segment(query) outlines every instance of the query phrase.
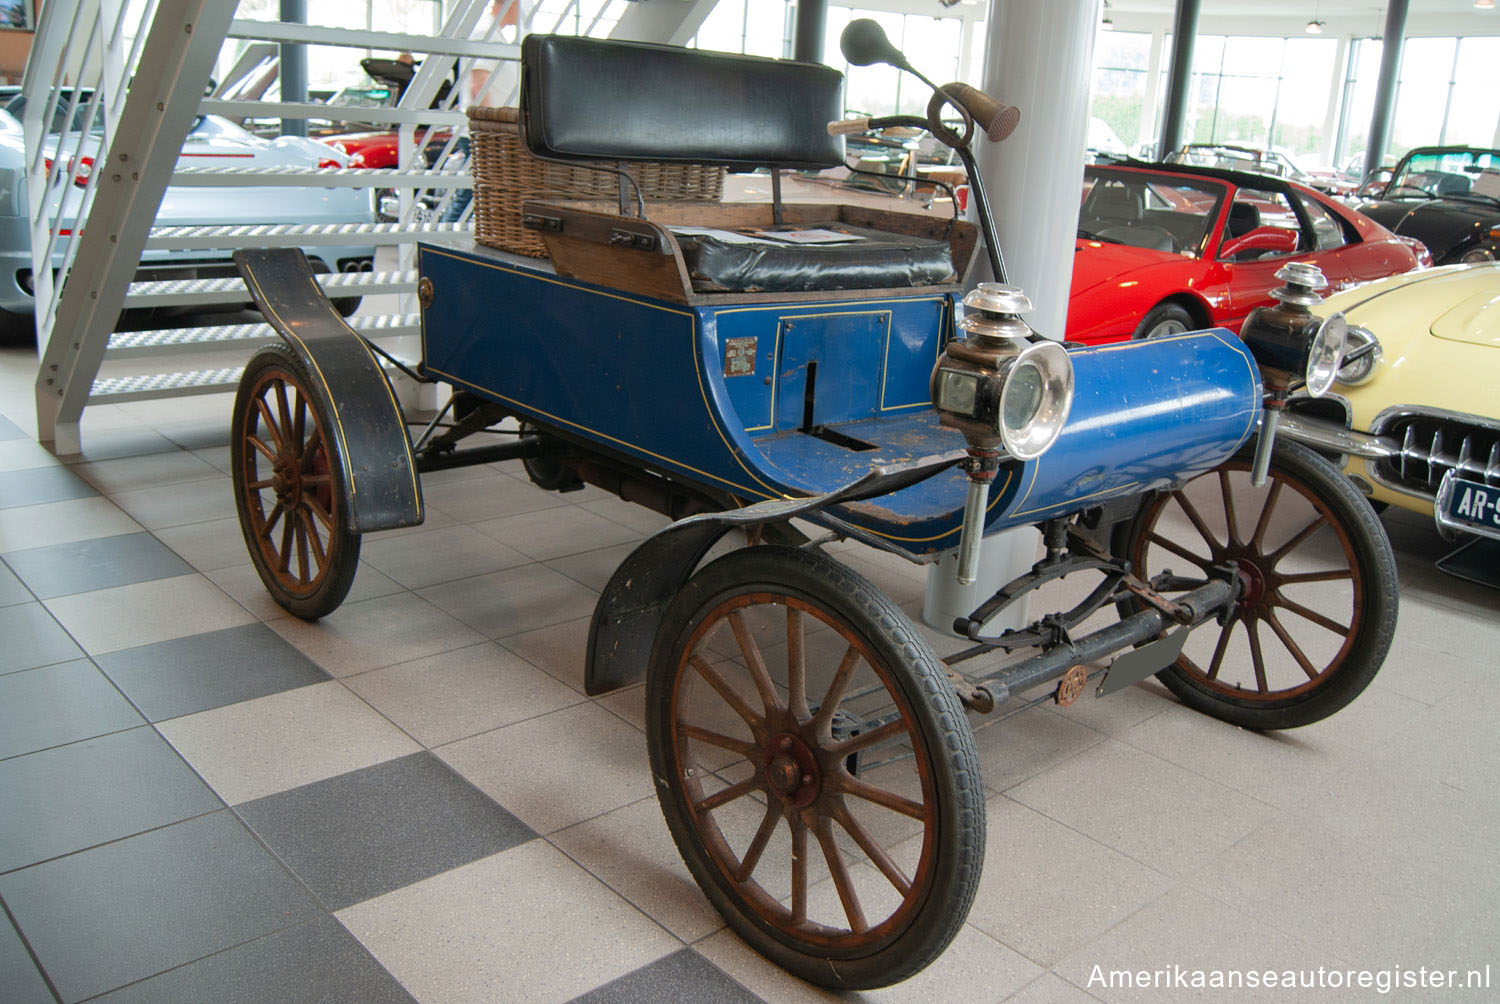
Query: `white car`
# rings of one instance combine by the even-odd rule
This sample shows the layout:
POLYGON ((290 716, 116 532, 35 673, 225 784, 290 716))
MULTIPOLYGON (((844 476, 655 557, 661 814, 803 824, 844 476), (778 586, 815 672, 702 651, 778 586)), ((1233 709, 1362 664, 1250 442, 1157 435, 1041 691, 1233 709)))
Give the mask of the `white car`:
MULTIPOLYGON (((375 221, 371 190, 325 187, 224 187, 168 186, 156 218, 156 226, 371 223, 375 221)), ((24 140, 20 123, 27 98, 16 94, 0 113, 0 308, 13 315, 33 313, 33 289, 24 140)), ((348 159, 327 146, 301 137, 260 138, 221 117, 209 115, 196 119, 180 151, 178 167, 342 167, 348 159)), ((143 256, 137 280, 206 278, 238 275, 229 249, 198 251, 148 249, 143 256)), ((65 159, 76 148, 87 110, 87 94, 83 92, 69 123, 67 93, 62 94, 43 144, 50 164, 62 149, 65 159)), ((373 261, 373 245, 305 248, 314 271, 368 271, 373 261)), ((93 160, 83 156, 74 182, 68 170, 60 170, 49 195, 54 205, 70 209, 82 198, 93 160)), ((341 310, 350 314, 358 303, 358 298, 336 301, 341 310)), ((53 266, 60 266, 64 248, 60 240, 53 266)))

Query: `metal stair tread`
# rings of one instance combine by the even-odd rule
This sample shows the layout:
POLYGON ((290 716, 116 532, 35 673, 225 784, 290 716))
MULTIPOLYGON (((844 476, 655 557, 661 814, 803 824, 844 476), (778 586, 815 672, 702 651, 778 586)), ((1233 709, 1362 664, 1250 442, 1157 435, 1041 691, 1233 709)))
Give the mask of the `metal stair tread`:
POLYGON ((144 246, 154 249, 199 250, 229 247, 393 244, 409 242, 415 236, 464 238, 472 234, 472 223, 437 223, 415 224, 387 223, 342 223, 338 224, 262 224, 153 227, 144 246))
MULTIPOLYGON (((276 340, 278 336, 272 327, 263 321, 237 324, 116 332, 111 335, 106 356, 117 359, 197 349, 205 350, 239 348, 245 345, 276 340)), ((378 336, 413 334, 420 330, 420 314, 393 314, 351 318, 348 322, 353 329, 363 334, 378 336)))
POLYGON ((198 187, 262 186, 383 188, 414 187, 441 189, 459 189, 472 187, 472 176, 467 172, 420 168, 401 169, 391 168, 316 168, 285 166, 252 168, 238 167, 233 168, 190 166, 177 168, 172 175, 172 185, 198 187))
MULTIPOLYGON (((125 308, 194 305, 231 302, 248 299, 243 280, 237 276, 210 278, 153 280, 130 283, 124 303, 125 308)), ((374 272, 326 273, 317 277, 323 289, 333 291, 358 290, 363 295, 390 294, 416 291, 417 273, 409 269, 374 272)))

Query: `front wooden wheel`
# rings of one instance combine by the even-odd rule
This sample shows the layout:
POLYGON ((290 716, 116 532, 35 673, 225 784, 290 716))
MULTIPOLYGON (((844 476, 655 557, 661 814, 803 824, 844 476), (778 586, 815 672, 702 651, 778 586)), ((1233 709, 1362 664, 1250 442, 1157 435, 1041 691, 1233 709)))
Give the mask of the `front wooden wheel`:
POLYGON ((312 621, 336 609, 347 594, 357 568, 360 538, 348 528, 347 503, 340 488, 342 463, 331 430, 329 408, 311 389, 316 386, 301 359, 285 346, 271 345, 259 350, 246 367, 237 394, 232 422, 231 453, 234 487, 241 528, 252 562, 275 602, 296 616, 312 621))
POLYGON ((649 671, 647 715, 652 764, 663 812, 684 859, 710 900, 741 937, 766 956, 811 983, 848 989, 883 986, 907 978, 936 958, 961 928, 979 880, 984 841, 984 798, 973 740, 961 706, 931 649, 898 608, 860 577, 819 553, 763 545, 731 554, 700 570, 674 602, 662 627, 649 671))

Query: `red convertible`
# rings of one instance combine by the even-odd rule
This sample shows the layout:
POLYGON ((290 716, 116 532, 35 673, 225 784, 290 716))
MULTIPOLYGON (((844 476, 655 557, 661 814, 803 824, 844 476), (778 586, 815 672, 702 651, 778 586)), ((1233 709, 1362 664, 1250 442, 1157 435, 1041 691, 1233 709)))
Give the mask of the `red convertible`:
POLYGON ((1364 216, 1303 185, 1269 176, 1208 168, 1141 164, 1086 167, 1066 328, 1068 340, 1096 343, 1222 326, 1237 332, 1252 308, 1273 304, 1270 291, 1280 285, 1273 274, 1291 259, 1311 261, 1323 271, 1333 291, 1431 263, 1420 242, 1399 237, 1364 216))

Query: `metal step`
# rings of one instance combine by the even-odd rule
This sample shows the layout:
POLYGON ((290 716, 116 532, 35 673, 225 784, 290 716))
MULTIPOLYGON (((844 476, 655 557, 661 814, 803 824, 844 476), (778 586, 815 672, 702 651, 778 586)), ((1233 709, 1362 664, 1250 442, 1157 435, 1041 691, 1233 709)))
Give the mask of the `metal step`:
POLYGON ((206 187, 272 186, 283 187, 424 188, 449 190, 471 188, 474 182, 470 173, 429 169, 359 168, 309 168, 299 167, 231 168, 179 167, 173 172, 171 184, 175 186, 206 187))
POLYGON ((332 106, 320 103, 307 103, 206 99, 200 103, 200 111, 205 114, 215 114, 237 121, 248 118, 261 119, 302 118, 374 125, 396 125, 400 124, 458 126, 467 123, 465 112, 434 109, 403 109, 388 107, 332 106))
POLYGON ((422 237, 461 240, 469 238, 473 230, 473 223, 432 223, 426 224, 308 224, 153 227, 145 245, 148 249, 187 250, 204 250, 252 247, 288 247, 378 245, 409 243, 422 237))
MULTIPOLYGON (((279 336, 269 324, 253 322, 240 324, 116 332, 110 336, 106 357, 113 360, 195 352, 238 350, 277 340, 279 336)), ((348 322, 353 329, 370 338, 418 334, 420 330, 420 314, 398 314, 351 318, 348 322)))
POLYGON ((359 29, 336 28, 283 22, 234 19, 227 33, 228 38, 289 43, 302 43, 366 49, 424 52, 432 54, 464 56, 474 58, 519 60, 520 45, 490 41, 462 39, 428 34, 405 34, 359 29))
POLYGON ((88 401, 89 405, 113 404, 173 397, 181 397, 234 391, 244 367, 229 368, 96 379, 93 383, 88 401))
MULTIPOLYGON (((130 283, 124 304, 126 309, 142 308, 199 306, 250 301, 243 280, 235 276, 219 278, 164 280, 130 283)), ((415 270, 393 270, 389 271, 323 274, 316 277, 329 296, 396 294, 416 292, 418 277, 415 270)))

